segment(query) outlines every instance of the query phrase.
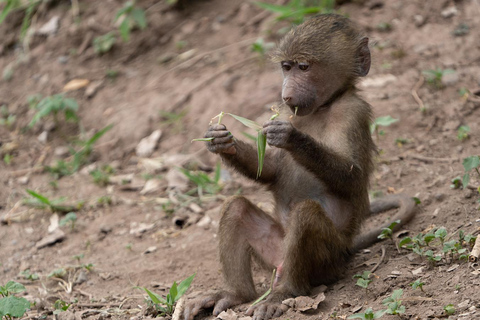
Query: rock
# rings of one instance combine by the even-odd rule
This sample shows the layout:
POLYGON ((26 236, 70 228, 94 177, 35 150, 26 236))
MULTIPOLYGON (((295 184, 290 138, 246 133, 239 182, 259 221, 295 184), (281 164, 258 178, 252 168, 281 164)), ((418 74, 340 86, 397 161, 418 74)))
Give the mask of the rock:
POLYGON ((166 178, 169 190, 176 190, 182 193, 188 190, 188 179, 183 173, 176 169, 171 169, 167 174, 165 178, 166 178))
POLYGON ((470 302, 470 299, 468 299, 462 302, 457 305, 458 309, 467 309, 470 302))
POLYGON ((442 17, 446 18, 450 18, 458 14, 458 11, 456 7, 454 6, 452 6, 445 9, 441 12, 442 17))
POLYGON ((48 131, 43 131, 37 138, 39 142, 46 144, 45 143, 47 142, 48 138, 48 131))
POLYGON ((440 208, 436 208, 433 213, 432 216, 433 218, 437 217, 439 212, 440 212, 440 208))
POLYGON ((197 226, 206 229, 208 229, 211 223, 212 219, 208 216, 207 215, 203 217, 198 221, 197 226))
POLYGON ((64 55, 59 57, 58 57, 57 61, 61 64, 65 64, 69 61, 69 57, 64 55))
POLYGON ((98 81, 94 81, 89 84, 85 91, 85 96, 89 99, 93 97, 104 83, 103 80, 96 80, 98 81))
POLYGON ((160 138, 161 138, 162 132, 161 130, 155 130, 150 136, 143 138, 137 146, 136 149, 136 155, 139 157, 149 157, 154 151, 160 138))
POLYGON ((145 184, 143 188, 140 192, 141 195, 145 195, 159 190, 162 184, 160 180, 156 179, 149 179, 145 184))
POLYGON ((441 193, 436 193, 434 196, 436 200, 440 202, 444 200, 445 198, 445 194, 441 193))
POLYGON ((81 284, 89 280, 86 273, 85 270, 81 270, 78 274, 74 282, 74 284, 81 284))
POLYGON ((375 76, 367 78, 360 83, 360 86, 366 88, 380 88, 384 87, 389 83, 397 81, 397 77, 391 74, 383 74, 381 75, 375 76))
POLYGON ((58 214, 54 213, 56 214, 52 214, 50 218, 50 225, 48 227, 48 233, 51 233, 58 229, 59 225, 59 218, 58 214))
POLYGON ((137 223, 132 223, 131 226, 130 230, 130 234, 137 236, 139 236, 144 233, 148 231, 153 229, 155 226, 155 224, 154 223, 150 224, 144 223, 139 223, 137 226, 137 223))
POLYGON ((29 177, 27 176, 22 176, 24 177, 19 177, 17 180, 18 183, 22 185, 27 185, 29 182, 29 177))
POLYGON ((423 268, 425 267, 422 267, 418 268, 414 270, 411 271, 414 276, 416 276, 422 273, 423 272, 423 268))
POLYGON ((39 241, 35 244, 36 249, 39 249, 55 244, 55 243, 63 241, 65 237, 65 233, 60 229, 56 229, 53 233, 45 237, 39 241))
POLYGON ((143 253, 143 254, 147 254, 155 252, 157 249, 157 247, 155 246, 150 246, 152 247, 148 247, 143 253))
POLYGON ((204 210, 197 204, 195 203, 191 203, 188 207, 189 209, 195 213, 199 214, 203 213, 204 210))
POLYGON ((414 22, 417 27, 420 27, 424 25, 426 20, 425 19, 422 15, 415 15, 414 18, 414 22))
POLYGON ((455 73, 448 73, 443 75, 441 81, 443 86, 450 87, 448 86, 453 86, 457 84, 459 80, 459 77, 457 72, 453 72, 455 73))
POLYGON ((59 16, 54 16, 45 24, 36 31, 37 34, 41 35, 48 36, 56 34, 59 28, 59 23, 60 19, 59 16))
POLYGON ((55 148, 54 153, 55 156, 60 158, 64 158, 70 155, 70 149, 68 147, 64 146, 60 146, 55 148))

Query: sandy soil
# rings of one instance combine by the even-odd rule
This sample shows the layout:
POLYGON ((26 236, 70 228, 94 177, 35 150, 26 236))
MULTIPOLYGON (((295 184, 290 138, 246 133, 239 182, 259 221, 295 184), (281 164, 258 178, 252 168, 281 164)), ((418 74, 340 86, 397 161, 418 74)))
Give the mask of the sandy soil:
MULTIPOLYGON (((28 315, 36 320, 43 314, 50 319, 54 300, 74 301, 71 311, 59 316, 64 319, 145 319, 145 295, 134 286, 144 286, 164 296, 172 283, 197 273, 188 294, 192 297, 222 286, 221 272, 216 250, 219 209, 224 198, 239 192, 269 211, 272 207, 269 195, 257 185, 222 167, 219 193, 201 198, 182 195, 193 187, 179 170, 179 166, 213 175, 218 159, 207 153, 202 143, 189 144, 191 139, 202 136, 211 118, 223 110, 262 122, 270 113, 269 106, 279 100, 282 79, 278 67, 251 50, 252 43, 261 36, 268 42, 277 42, 277 31, 288 23, 272 23, 274 17, 248 1, 196 0, 183 10, 172 10, 163 1, 141 0, 137 4, 147 12, 148 28, 132 31, 131 40, 125 43, 119 38, 111 51, 98 56, 91 44, 93 38, 118 29, 112 22, 123 1, 79 1, 79 16, 72 14, 70 3, 63 0, 43 7, 34 15, 31 31, 37 30, 55 16, 60 20, 56 35, 31 35, 28 47, 18 41, 23 14, 14 12, 0 26, 0 67, 5 76, 0 82, 0 105, 17 120, 10 126, 0 125, 0 153, 5 160, 0 162, 0 285, 15 279, 27 287, 26 297, 38 304, 28 315), (93 94, 84 88, 65 93, 79 102, 79 124, 46 118, 29 130, 25 128, 35 113, 27 104, 27 98, 38 93, 44 96, 60 93, 71 79, 88 79, 95 90, 93 94), (88 165, 75 174, 56 179, 42 167, 69 156, 62 151, 80 138, 84 140, 111 123, 113 127, 96 143, 88 165), (50 234, 48 228, 64 217, 24 205, 27 188, 53 199, 65 197, 68 204, 82 203, 74 228, 63 225, 50 234), (141 139, 160 129, 163 134, 154 152, 146 157, 137 157, 135 150, 141 139), (97 185, 88 171, 108 164, 115 170, 106 186, 97 185), (68 271, 63 280, 73 288, 63 287, 48 274, 60 267, 68 271), (43 247, 38 246, 45 237, 63 233, 62 241, 43 247), (20 273, 26 270, 40 277, 32 282, 20 273), (80 265, 94 264, 90 271, 80 265), (9 80, 4 72, 13 69, 9 80)), ((340 5, 337 10, 359 23, 371 39, 373 63, 369 76, 360 84, 364 98, 373 106, 376 117, 389 115, 399 120, 374 138, 380 150, 371 184, 372 195, 403 192, 421 199, 417 216, 395 240, 444 226, 454 240, 461 230, 478 236, 480 230, 479 195, 474 189, 451 189, 451 179, 464 174, 462 158, 479 154, 480 128, 480 80, 480 4, 477 0, 447 1, 426 0, 396 1, 379 0, 340 5), (455 70, 443 76, 441 89, 423 80, 422 71, 440 68, 455 70), (470 126, 469 138, 461 141, 457 136, 460 125, 470 126), (471 94, 458 93, 467 88, 471 94)), ((480 266, 446 256, 433 267, 427 260, 405 249, 400 250, 388 239, 355 256, 344 277, 325 291, 326 297, 317 310, 305 314, 290 310, 280 319, 343 319, 366 308, 383 309, 382 300, 401 288, 406 312, 401 316, 385 315, 383 319, 475 319, 480 318, 480 266), (354 276, 379 264, 367 291, 355 285, 354 276), (408 285, 421 277, 424 293, 408 285), (443 306, 454 304, 455 314, 445 316, 443 306)), ((270 272, 257 269, 254 278, 260 293, 269 288, 270 272)), ((225 122, 237 137, 242 137, 243 126, 225 117, 225 122)), ((470 185, 478 187, 480 178, 472 174, 470 185)), ((233 309, 242 317, 246 305, 233 309)))

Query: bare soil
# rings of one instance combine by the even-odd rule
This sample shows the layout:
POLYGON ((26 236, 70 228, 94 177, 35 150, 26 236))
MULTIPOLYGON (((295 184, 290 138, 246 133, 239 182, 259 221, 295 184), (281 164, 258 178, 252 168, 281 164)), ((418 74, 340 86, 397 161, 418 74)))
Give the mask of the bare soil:
MULTIPOLYGON (((0 80, 0 101, 17 120, 12 126, 0 126, 1 157, 12 156, 11 161, 0 161, 0 285, 15 279, 27 287, 26 297, 37 306, 26 314, 31 318, 55 318, 51 313, 55 300, 76 301, 70 312, 59 316, 94 319, 145 319, 145 295, 134 286, 144 286, 164 296, 170 284, 197 273, 188 294, 192 297, 222 286, 216 236, 221 203, 227 196, 242 193, 267 210, 271 210, 271 199, 266 191, 223 167, 220 183, 223 188, 216 196, 182 197, 193 185, 188 186, 178 167, 207 170, 212 178, 218 158, 207 153, 202 143, 190 143, 190 139, 202 136, 211 118, 223 110, 263 122, 271 113, 268 108, 280 98, 282 78, 278 67, 251 51, 251 44, 260 36, 267 42, 278 42, 277 31, 287 23, 272 23, 274 17, 248 1, 232 0, 191 1, 184 10, 172 10, 163 1, 141 0, 137 4, 146 11, 149 26, 144 30, 133 30, 130 42, 118 41, 110 52, 98 56, 90 43, 93 38, 118 29, 112 22, 123 1, 79 1, 79 16, 73 16, 70 2, 60 1, 41 8, 33 18, 31 30, 36 30, 57 15, 60 20, 58 32, 50 36, 32 35, 28 47, 18 41, 23 14, 14 12, 0 27, 0 70, 13 69, 12 78, 0 80), (86 138, 110 124, 115 125, 96 144, 90 160, 97 168, 109 164, 116 170, 108 186, 98 186, 86 168, 57 180, 41 168, 62 158, 61 149, 73 145, 76 138, 86 138), (64 85, 73 79, 86 79, 99 85, 93 95, 88 96, 85 87, 65 94, 78 101, 80 125, 46 118, 29 130, 25 129, 35 112, 28 107, 27 98, 35 94, 46 96, 62 92, 64 85), (62 225, 63 240, 39 249, 39 242, 48 236, 54 214, 24 205, 28 188, 54 199, 65 197, 68 204, 83 203, 74 228, 62 225), (136 156, 135 149, 140 140, 159 128, 163 132, 155 152, 146 158, 136 156), (54 269, 66 269, 65 284, 48 276, 54 269), (19 274, 26 270, 41 279, 32 281, 19 274), (165 112, 180 115, 177 121, 168 121, 165 112), (148 192, 141 192, 147 181, 155 187, 148 192), (126 173, 134 176, 130 183, 124 184, 126 173), (92 263, 91 271, 78 265, 92 263), (39 135, 48 132, 46 142, 39 135), (78 263, 74 255, 84 255, 78 263)), ((414 235, 443 225, 455 240, 461 228, 465 233, 478 235, 480 230, 479 194, 473 189, 451 189, 451 179, 464 174, 462 159, 480 153, 480 97, 473 95, 480 86, 480 3, 476 0, 450 1, 427 0, 395 1, 380 0, 349 3, 336 8, 360 24, 371 39, 373 63, 369 76, 360 84, 365 98, 373 106, 376 117, 389 115, 400 120, 374 138, 380 150, 371 184, 372 194, 403 192, 422 200, 416 216, 400 236, 414 235), (442 87, 438 88, 423 80, 422 70, 453 69, 455 74, 444 74, 442 87), (456 135, 460 125, 470 126, 469 138, 461 142, 456 135), (469 28, 465 35, 454 35, 463 24, 469 28), (461 88, 470 89, 470 96, 458 94, 461 88), (456 8, 450 17, 444 10, 456 8)), ((383 319, 480 319, 480 279, 478 265, 459 260, 443 259, 434 266, 407 250, 398 250, 391 240, 386 240, 355 256, 344 277, 325 291, 326 298, 315 311, 306 314, 289 310, 281 319, 343 319, 368 307, 383 309, 382 300, 401 287, 406 311, 402 316, 385 315, 383 319), (355 285, 354 275, 373 268, 378 263, 375 276, 367 291, 355 285), (409 284, 420 278, 425 282, 424 291, 414 290, 409 284), (442 308, 451 303, 457 309, 454 315, 446 316, 442 308)), ((260 293, 269 288, 270 272, 256 269, 254 277, 260 293)), ((225 117, 225 123, 238 138, 243 138, 241 125, 225 117)), ((472 174, 471 185, 478 187, 480 180, 472 174)), ((245 305, 233 309, 242 317, 245 305)))

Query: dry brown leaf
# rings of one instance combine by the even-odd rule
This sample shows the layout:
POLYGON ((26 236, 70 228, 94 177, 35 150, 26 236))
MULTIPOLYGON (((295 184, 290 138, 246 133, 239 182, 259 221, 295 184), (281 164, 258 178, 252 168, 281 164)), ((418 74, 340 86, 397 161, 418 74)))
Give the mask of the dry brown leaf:
POLYGON ((63 89, 64 92, 74 91, 88 86, 90 82, 90 80, 86 79, 73 79, 66 84, 63 89))

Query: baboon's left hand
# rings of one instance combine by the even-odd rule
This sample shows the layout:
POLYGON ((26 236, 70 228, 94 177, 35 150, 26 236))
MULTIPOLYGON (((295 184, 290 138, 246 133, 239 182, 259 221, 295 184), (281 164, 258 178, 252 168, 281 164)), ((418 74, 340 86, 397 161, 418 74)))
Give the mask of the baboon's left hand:
POLYGON ((284 148, 288 147, 291 142, 290 138, 293 132, 296 130, 289 121, 281 120, 269 120, 271 121, 266 121, 263 125, 262 133, 267 136, 267 142, 270 146, 274 146, 280 148, 284 148))

